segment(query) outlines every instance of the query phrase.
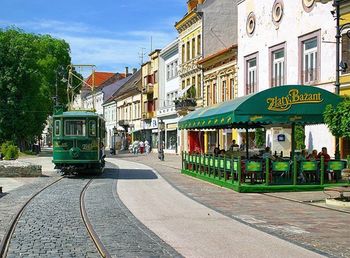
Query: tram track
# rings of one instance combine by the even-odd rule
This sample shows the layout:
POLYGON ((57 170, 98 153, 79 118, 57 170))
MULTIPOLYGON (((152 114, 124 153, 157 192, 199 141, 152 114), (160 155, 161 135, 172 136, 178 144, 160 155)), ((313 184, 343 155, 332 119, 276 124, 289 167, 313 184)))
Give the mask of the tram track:
MULTIPOLYGON (((4 236, 0 244, 0 258, 4 258, 8 256, 7 255, 12 237, 15 231, 16 227, 24 212, 26 208, 32 201, 36 197, 41 193, 47 189, 51 187, 62 180, 67 176, 62 176, 53 182, 43 188, 30 197, 22 206, 16 214, 12 220, 9 227, 4 236)), ((97 250, 102 257, 110 258, 111 256, 101 241, 94 229, 88 217, 85 205, 84 197, 85 199, 85 194, 89 186, 94 179, 94 177, 87 182, 83 188, 80 193, 80 214, 85 226, 88 233, 97 250)))
POLYGON ((81 192, 80 197, 80 210, 82 218, 88 232, 98 251, 102 257, 110 258, 111 256, 101 241, 93 227, 88 217, 85 205, 85 195, 86 191, 93 180, 94 179, 90 179, 81 192))
POLYGON ((63 179, 64 177, 62 176, 53 182, 43 188, 30 197, 22 206, 11 222, 9 227, 4 236, 0 244, 0 256, 1 258, 5 258, 7 254, 8 248, 13 234, 15 230, 17 224, 23 213, 25 209, 32 200, 38 195, 42 192, 63 179))

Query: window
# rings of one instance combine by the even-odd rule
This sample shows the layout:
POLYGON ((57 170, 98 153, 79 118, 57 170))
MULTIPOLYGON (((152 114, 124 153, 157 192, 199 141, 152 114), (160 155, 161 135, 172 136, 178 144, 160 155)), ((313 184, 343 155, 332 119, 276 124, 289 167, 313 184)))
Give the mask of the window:
POLYGON ((234 79, 232 77, 230 80, 230 99, 234 99, 235 95, 235 88, 233 87, 235 87, 234 83, 234 79))
POLYGON ((197 56, 200 56, 201 54, 201 35, 198 35, 197 38, 197 56))
POLYGON ((185 61, 185 44, 183 44, 182 47, 182 63, 186 62, 185 61))
POLYGON ((60 130, 61 124, 60 120, 56 120, 55 123, 55 136, 59 136, 60 134, 60 130))
POLYGON ((201 76, 199 73, 197 76, 197 89, 196 93, 197 91, 197 96, 198 98, 202 97, 201 84, 201 76))
POLYGON ((303 55, 302 57, 303 61, 302 81, 302 83, 310 83, 316 81, 317 81, 317 38, 314 38, 303 42, 303 49, 302 47, 303 55))
POLYGON ((89 135, 92 136, 96 136, 96 121, 92 120, 90 121, 89 122, 89 135))
POLYGON ((217 102, 217 92, 216 85, 216 81, 213 81, 212 84, 212 104, 216 104, 217 102))
POLYGON ((255 54, 245 58, 245 64, 246 62, 245 71, 245 86, 246 84, 245 93, 247 95, 253 93, 257 91, 257 54, 255 54))
POLYGON ((167 65, 167 80, 169 80, 171 76, 170 75, 170 65, 167 65))
POLYGON ((154 78, 154 83, 158 83, 158 71, 154 71, 154 76, 153 74, 154 78))
POLYGON ((227 100, 226 98, 227 94, 226 96, 227 89, 227 85, 226 83, 227 83, 225 79, 223 80, 222 81, 222 94, 221 99, 222 101, 226 101, 227 100))
POLYGON ((272 87, 279 86, 284 84, 284 74, 285 66, 284 49, 280 49, 273 52, 272 53, 272 76, 271 85, 272 87))
POLYGON ((192 41, 192 59, 195 58, 196 54, 195 47, 196 49, 196 45, 195 38, 193 38, 192 41))
POLYGON ((175 61, 174 68, 175 69, 174 76, 177 77, 178 75, 178 61, 175 61))
POLYGON ((85 120, 66 120, 65 123, 65 135, 68 136, 84 136, 86 135, 85 130, 86 127, 85 120))
POLYGON ((207 106, 210 106, 212 102, 211 95, 211 90, 210 85, 211 84, 207 85, 207 93, 206 91, 207 95, 207 106))
MULTIPOLYGON (((350 65, 350 40, 346 33, 343 35, 342 36, 342 42, 341 40, 342 45, 341 50, 342 48, 342 55, 341 59, 343 63, 346 63, 349 67, 350 65)), ((344 71, 343 74, 345 73, 349 73, 349 71, 344 71)))
POLYGON ((188 41, 186 45, 186 61, 189 61, 191 59, 190 56, 190 41, 188 41))

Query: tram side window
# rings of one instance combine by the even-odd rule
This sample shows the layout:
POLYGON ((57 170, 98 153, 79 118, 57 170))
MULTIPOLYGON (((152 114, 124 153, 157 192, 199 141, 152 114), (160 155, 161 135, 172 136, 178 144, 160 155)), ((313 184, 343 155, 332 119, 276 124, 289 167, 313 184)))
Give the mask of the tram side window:
POLYGON ((55 123, 55 136, 59 136, 60 134, 60 120, 56 120, 55 123))
POLYGON ((89 124, 89 135, 92 136, 96 136, 96 121, 90 121, 89 124))
POLYGON ((65 135, 68 136, 85 136, 86 127, 85 122, 85 120, 69 120, 65 121, 65 135))

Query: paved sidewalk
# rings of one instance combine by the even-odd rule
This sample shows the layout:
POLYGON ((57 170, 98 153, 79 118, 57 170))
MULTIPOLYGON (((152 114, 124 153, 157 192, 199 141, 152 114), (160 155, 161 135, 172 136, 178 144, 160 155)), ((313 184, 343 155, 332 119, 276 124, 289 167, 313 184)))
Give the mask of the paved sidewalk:
POLYGON ((323 207, 312 205, 315 201, 322 200, 326 197, 322 192, 282 193, 263 194, 247 193, 242 194, 223 188, 180 174, 181 160, 181 156, 171 155, 166 155, 163 162, 159 161, 156 154, 142 155, 120 154, 115 158, 120 158, 145 164, 153 168, 165 179, 178 190, 193 199, 218 212, 236 220, 268 233, 331 257, 350 257, 350 248, 347 237, 350 231, 350 210, 340 211, 329 209, 323 207))
POLYGON ((142 164, 124 160, 106 159, 118 165, 119 169, 118 184, 117 191, 120 198, 128 209, 147 227, 182 254, 185 257, 255 257, 268 258, 293 257, 297 258, 302 257, 323 257, 320 255, 260 231, 231 219, 189 198, 188 198, 172 187, 161 177, 149 167, 142 164))

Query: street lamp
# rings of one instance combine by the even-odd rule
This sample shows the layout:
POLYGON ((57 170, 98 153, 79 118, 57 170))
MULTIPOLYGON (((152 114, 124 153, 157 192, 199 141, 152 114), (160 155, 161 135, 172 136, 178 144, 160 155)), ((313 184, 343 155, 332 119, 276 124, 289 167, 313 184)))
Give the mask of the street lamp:
MULTIPOLYGON (((336 37, 335 35, 336 41, 336 69, 335 88, 335 92, 338 96, 340 93, 340 72, 341 70, 345 70, 347 67, 346 63, 340 62, 340 44, 341 34, 343 30, 348 29, 350 28, 350 23, 346 23, 341 26, 340 25, 340 8, 341 0, 333 0, 333 7, 335 7, 335 11, 331 11, 334 17, 335 15, 336 25, 336 37)), ((340 158, 339 141, 339 137, 336 137, 335 142, 336 147, 335 154, 335 158, 338 159, 340 158)), ((315 1, 324 4, 331 2, 331 0, 317 0, 315 1)), ((350 38, 350 33, 349 31, 345 34, 350 38)))
POLYGON ((164 161, 164 150, 163 141, 164 141, 162 132, 163 132, 165 128, 165 124, 161 119, 158 123, 159 135, 159 141, 158 158, 162 161, 164 161))
POLYGON ((115 155, 116 154, 116 150, 115 145, 116 145, 115 138, 117 133, 117 129, 115 125, 113 128, 112 144, 111 150, 111 154, 115 155))

